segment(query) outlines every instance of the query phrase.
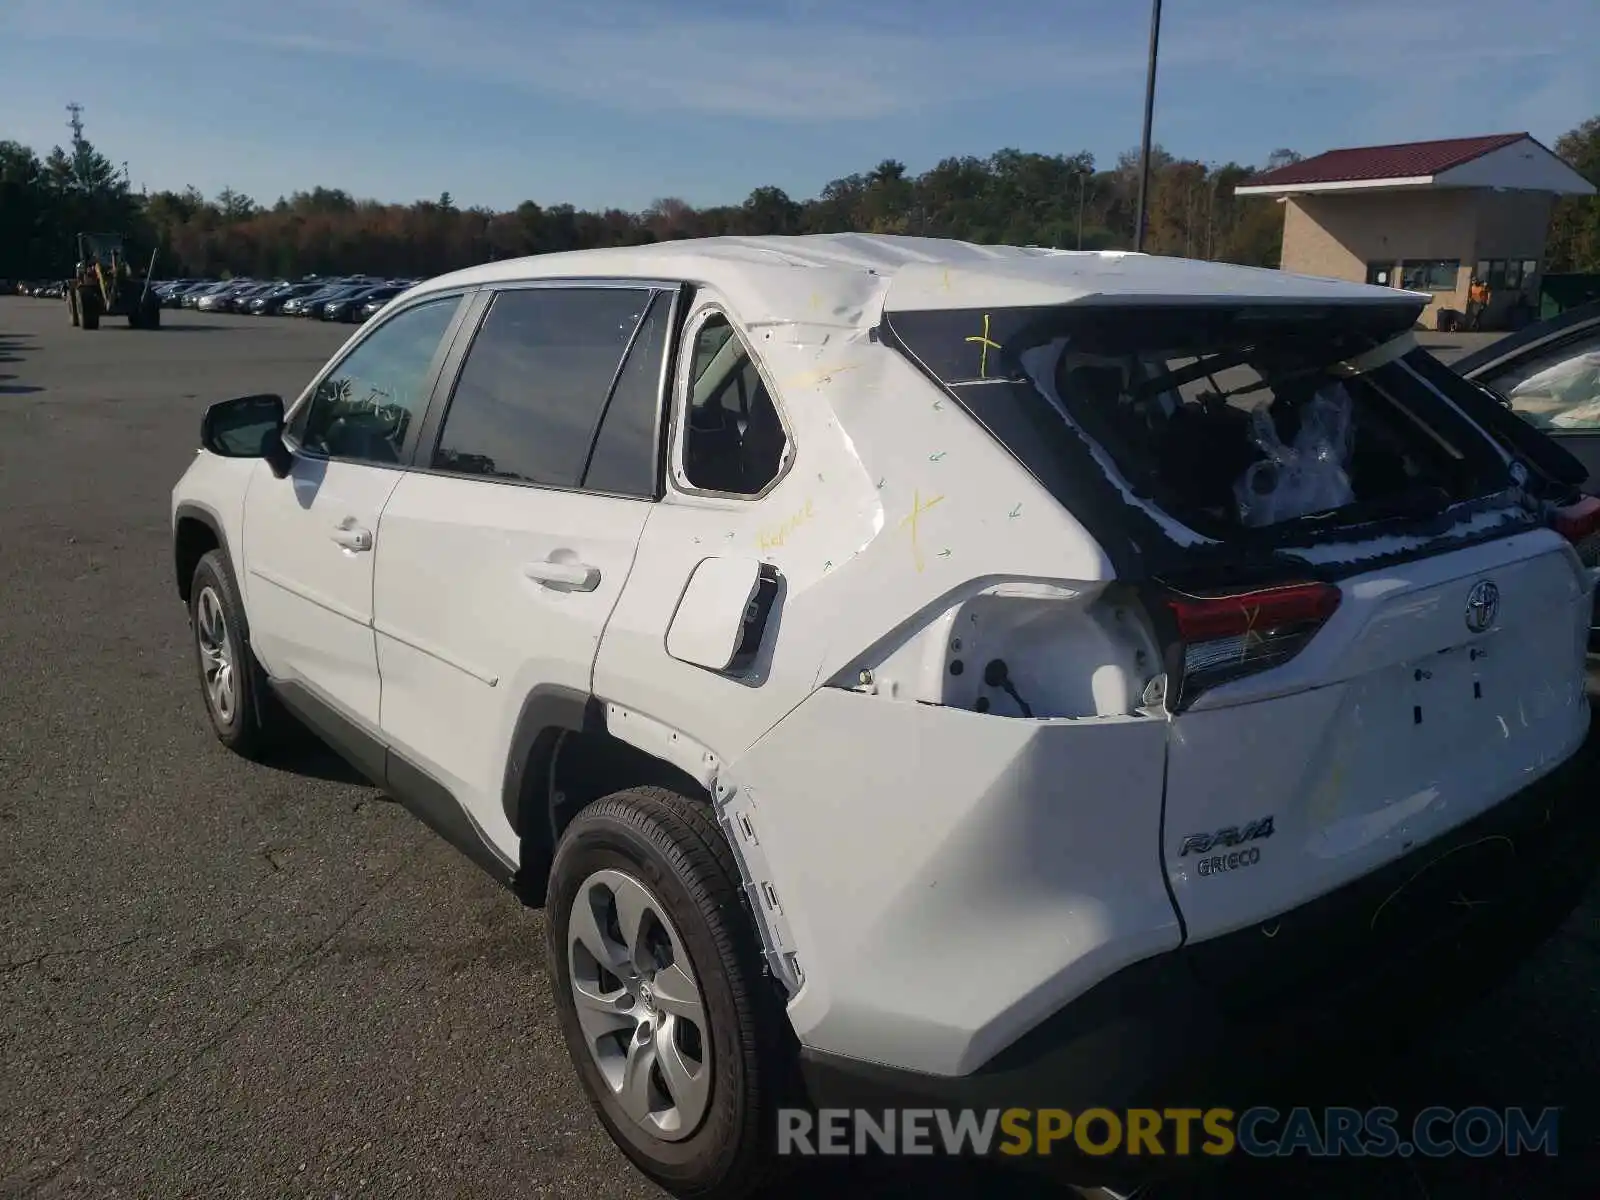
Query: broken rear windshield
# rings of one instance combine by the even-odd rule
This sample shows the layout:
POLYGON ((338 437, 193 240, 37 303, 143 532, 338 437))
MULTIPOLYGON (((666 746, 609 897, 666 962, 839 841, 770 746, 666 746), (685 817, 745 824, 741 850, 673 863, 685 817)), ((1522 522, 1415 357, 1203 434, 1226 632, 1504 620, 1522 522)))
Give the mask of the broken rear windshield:
POLYGON ((1148 551, 1152 537, 1173 545, 1259 547, 1364 536, 1399 526, 1444 528, 1464 502, 1503 495, 1513 486, 1505 457, 1441 392, 1467 385, 1448 372, 1417 368, 1426 352, 1395 340, 1412 328, 1412 306, 1285 306, 1185 308, 1081 307, 892 314, 887 335, 943 384, 1102 539, 1126 540, 1125 553, 1148 551))

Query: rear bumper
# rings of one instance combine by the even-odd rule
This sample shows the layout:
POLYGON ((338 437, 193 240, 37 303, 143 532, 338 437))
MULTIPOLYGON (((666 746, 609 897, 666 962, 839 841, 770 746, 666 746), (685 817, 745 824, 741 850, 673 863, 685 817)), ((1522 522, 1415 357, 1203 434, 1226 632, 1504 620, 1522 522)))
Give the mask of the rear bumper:
MULTIPOLYGON (((1592 783, 1600 757, 1600 735, 1592 732, 1587 744, 1554 771, 1466 825, 1366 877, 1257 926, 1148 958, 1105 979, 968 1076, 949 1077, 902 1071, 807 1049, 801 1056, 813 1102, 829 1108, 1060 1108, 1079 1113, 1088 1108, 1249 1107, 1263 1102, 1261 1088, 1324 1051, 1341 1056, 1493 989, 1575 909, 1600 864, 1600 802, 1592 783)), ((1129 1187, 1148 1177, 1155 1162, 1109 1156, 1072 1166, 1057 1153, 1055 1169, 1088 1170, 1086 1182, 1129 1187)))

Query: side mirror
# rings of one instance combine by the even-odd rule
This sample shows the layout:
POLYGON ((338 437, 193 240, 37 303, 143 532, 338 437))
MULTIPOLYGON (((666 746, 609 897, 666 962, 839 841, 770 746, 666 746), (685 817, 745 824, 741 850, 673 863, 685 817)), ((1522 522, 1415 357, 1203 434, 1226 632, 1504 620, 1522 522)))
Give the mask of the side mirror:
POLYGON ((292 456, 283 438, 284 420, 284 401, 277 394, 255 394, 218 402, 208 407, 202 420, 201 443, 205 450, 222 457, 265 459, 276 478, 287 476, 292 463, 292 456))

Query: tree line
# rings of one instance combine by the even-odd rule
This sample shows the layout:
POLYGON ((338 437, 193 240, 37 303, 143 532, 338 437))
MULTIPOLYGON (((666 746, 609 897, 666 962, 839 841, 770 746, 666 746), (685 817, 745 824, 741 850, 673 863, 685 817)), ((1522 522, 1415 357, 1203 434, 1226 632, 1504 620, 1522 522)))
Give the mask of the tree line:
MULTIPOLYGON (((41 155, 18 142, 0 140, 0 278, 52 278, 70 274, 77 231, 121 231, 136 248, 159 251, 158 276, 284 276, 362 272, 393 276, 427 276, 483 261, 537 253, 713 235, 857 231, 951 237, 972 241, 1092 249, 1132 247, 1139 186, 1138 153, 1130 150, 1105 169, 1088 153, 1061 155, 1002 149, 986 157, 950 157, 918 175, 896 160, 832 181, 812 199, 796 200, 778 187, 757 187, 742 203, 699 208, 669 196, 636 213, 618 208, 594 211, 527 201, 508 211, 458 206, 449 194, 404 205, 357 198, 342 189, 318 186, 262 204, 229 188, 210 200, 193 188, 145 194, 132 189, 127 167, 116 165, 76 130, 70 144, 41 155)), ((1157 147, 1152 152, 1146 251, 1269 267, 1279 265, 1283 207, 1269 198, 1235 196, 1234 188, 1258 172, 1256 165, 1206 163, 1177 157, 1157 147)), ((1566 199, 1559 204, 1546 257, 1550 270, 1600 270, 1600 200, 1566 199)), ((1594 118, 1557 141, 1556 150, 1591 178, 1600 179, 1600 118, 1594 118)), ((1259 170, 1298 161, 1299 155, 1287 149, 1275 151, 1259 170)))

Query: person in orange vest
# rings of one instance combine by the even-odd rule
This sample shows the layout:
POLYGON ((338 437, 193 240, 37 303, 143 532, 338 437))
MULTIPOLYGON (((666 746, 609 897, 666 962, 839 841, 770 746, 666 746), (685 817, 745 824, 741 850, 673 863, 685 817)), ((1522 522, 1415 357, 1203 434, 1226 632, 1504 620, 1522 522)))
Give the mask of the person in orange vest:
POLYGON ((1490 289, 1484 280, 1474 277, 1469 287, 1467 317, 1467 328, 1475 331, 1480 328, 1484 313, 1488 306, 1490 298, 1490 289))

